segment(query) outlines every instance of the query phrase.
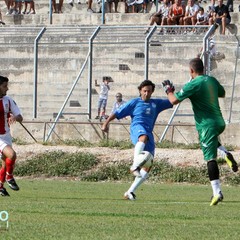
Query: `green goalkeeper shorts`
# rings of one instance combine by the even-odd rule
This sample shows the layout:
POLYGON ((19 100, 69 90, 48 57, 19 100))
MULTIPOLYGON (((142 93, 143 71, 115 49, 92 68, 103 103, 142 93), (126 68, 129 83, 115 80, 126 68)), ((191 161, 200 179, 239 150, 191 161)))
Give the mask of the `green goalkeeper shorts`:
POLYGON ((224 131, 225 127, 226 126, 217 126, 215 127, 211 127, 202 129, 198 131, 201 148, 203 152, 204 158, 204 160, 208 161, 217 158, 218 138, 218 136, 224 131))

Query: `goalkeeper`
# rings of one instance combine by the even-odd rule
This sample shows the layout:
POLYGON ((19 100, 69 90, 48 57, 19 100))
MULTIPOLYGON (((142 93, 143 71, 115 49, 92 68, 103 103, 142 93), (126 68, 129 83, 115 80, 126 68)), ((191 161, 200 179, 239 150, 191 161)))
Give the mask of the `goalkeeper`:
MULTIPOLYGON (((219 144, 219 135, 225 130, 225 123, 220 108, 218 98, 221 97, 225 97, 225 91, 222 85, 218 82, 216 78, 203 74, 204 70, 203 61, 199 58, 195 58, 190 61, 189 65, 190 73, 192 80, 183 86, 183 88, 178 92, 174 94, 172 83, 168 80, 166 80, 162 83, 169 100, 173 104, 177 104, 187 98, 189 98, 192 105, 197 131, 198 131, 201 148, 204 156, 204 160, 207 161, 207 165, 208 173, 213 192, 213 196, 211 200, 210 206, 216 205, 223 200, 223 196, 220 185, 218 165, 216 161, 219 144)), ((234 172, 238 170, 237 164, 233 158, 229 159, 230 163, 228 163, 234 172)))
POLYGON ((128 190, 124 195, 124 199, 135 200, 136 196, 134 192, 147 178, 151 167, 147 168, 142 166, 137 160, 137 156, 139 156, 142 151, 149 151, 154 157, 155 145, 153 131, 154 125, 159 113, 168 108, 172 108, 172 104, 170 103, 168 99, 152 98, 151 97, 155 89, 155 84, 148 80, 144 80, 138 87, 139 92, 140 96, 131 100, 127 102, 120 108, 110 115, 107 120, 103 123, 102 127, 102 131, 107 132, 109 123, 116 118, 121 119, 130 116, 131 118, 130 134, 132 142, 135 145, 134 150, 134 158, 133 163, 130 169, 135 176, 135 180, 134 181, 128 190))

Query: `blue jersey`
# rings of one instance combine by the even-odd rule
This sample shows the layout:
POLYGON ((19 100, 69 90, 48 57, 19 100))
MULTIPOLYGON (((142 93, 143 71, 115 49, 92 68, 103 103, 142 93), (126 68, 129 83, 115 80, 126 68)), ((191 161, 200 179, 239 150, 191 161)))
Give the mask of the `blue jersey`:
POLYGON ((137 144, 138 138, 142 135, 147 135, 149 139, 146 145, 144 150, 151 152, 154 155, 155 146, 153 134, 152 134, 155 123, 159 113, 169 108, 172 108, 172 104, 170 103, 168 99, 151 99, 147 101, 144 101, 139 97, 126 102, 124 106, 114 112, 117 119, 120 119, 129 116, 131 117, 130 133, 133 144, 137 144))

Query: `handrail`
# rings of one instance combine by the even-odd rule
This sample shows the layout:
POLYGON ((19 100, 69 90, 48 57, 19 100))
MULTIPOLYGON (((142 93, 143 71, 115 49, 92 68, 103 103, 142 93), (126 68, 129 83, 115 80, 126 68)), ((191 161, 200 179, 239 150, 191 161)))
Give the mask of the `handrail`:
POLYGON ((235 37, 237 40, 237 46, 236 53, 235 66, 234 75, 232 88, 231 99, 230 105, 229 116, 227 123, 230 123, 231 121, 232 113, 233 103, 233 99, 235 91, 236 78, 237 74, 237 69, 239 54, 240 54, 239 49, 240 41, 238 37, 238 36, 235 35, 235 37))
POLYGON ((48 141, 56 125, 56 124, 58 121, 71 95, 75 87, 78 82, 87 63, 90 55, 90 51, 89 51, 85 60, 80 71, 71 88, 61 108, 58 113, 58 114, 55 119, 54 122, 51 127, 45 139, 45 142, 48 141))
POLYGON ((33 104, 33 118, 37 118, 37 91, 38 73, 38 45, 39 41, 43 34, 46 30, 46 27, 43 27, 37 36, 34 41, 34 81, 33 104))

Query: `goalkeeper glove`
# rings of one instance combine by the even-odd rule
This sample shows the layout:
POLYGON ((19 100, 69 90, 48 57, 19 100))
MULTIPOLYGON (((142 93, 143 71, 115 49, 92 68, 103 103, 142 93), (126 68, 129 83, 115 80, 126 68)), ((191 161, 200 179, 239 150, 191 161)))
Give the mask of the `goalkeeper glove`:
POLYGON ((169 94, 171 91, 173 93, 175 90, 175 88, 173 84, 170 80, 164 80, 162 83, 162 85, 164 89, 164 92, 165 90, 166 94, 169 94))

